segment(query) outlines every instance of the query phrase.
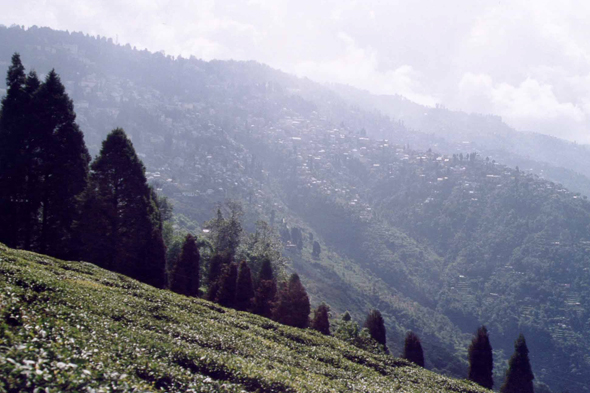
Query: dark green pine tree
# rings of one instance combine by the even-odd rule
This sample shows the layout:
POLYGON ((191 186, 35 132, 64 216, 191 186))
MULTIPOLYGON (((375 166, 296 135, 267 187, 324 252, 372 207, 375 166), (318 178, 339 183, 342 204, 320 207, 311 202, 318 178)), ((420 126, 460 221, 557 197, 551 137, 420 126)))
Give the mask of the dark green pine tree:
POLYGON ((364 327, 368 329, 369 333, 373 339, 383 346, 387 350, 386 341, 386 331, 383 318, 379 310, 373 309, 368 314, 364 324, 364 327))
POLYGON ((84 258, 103 267, 125 274, 157 287, 164 287, 166 282, 165 271, 165 247, 162 239, 161 220, 158 209, 146 180, 144 167, 137 155, 131 142, 122 129, 115 129, 106 137, 99 155, 92 164, 89 186, 85 192, 83 217, 80 229, 84 258))
POLYGON ((309 324, 310 305, 309 298, 297 274, 293 272, 288 282, 284 284, 279 292, 277 302, 274 311, 274 319, 278 322, 287 325, 300 328, 307 328, 309 324))
POLYGON ((410 331, 407 335, 405 339, 404 351, 402 356, 403 358, 416 364, 421 367, 425 365, 423 351, 419 337, 417 335, 410 331))
POLYGON ((236 296, 235 309, 242 311, 250 311, 253 307, 254 295, 253 280, 252 282, 251 270, 248 265, 246 261, 242 261, 239 266, 238 276, 237 283, 236 296))
POLYGON ((19 54, 15 53, 12 57, 12 62, 7 72, 6 83, 8 88, 6 96, 2 100, 2 104, 0 112, 0 241, 11 247, 32 249, 32 240, 39 202, 38 193, 36 189, 39 183, 35 169, 35 165, 39 147, 31 119, 33 96, 39 86, 39 81, 33 72, 27 79, 19 54))
POLYGON ((254 313, 268 318, 272 318, 274 305, 277 293, 277 286, 273 271, 271 260, 266 259, 263 260, 256 287, 254 303, 254 313))
POLYGON ((314 316, 311 323, 311 328, 320 332, 325 335, 330 335, 330 327, 329 314, 330 310, 329 306, 322 302, 314 311, 314 316))
POLYGON ((208 266, 207 283, 207 290, 206 299, 210 301, 216 301, 217 296, 217 292, 219 289, 219 279, 223 271, 224 267, 226 264, 225 257, 219 254, 215 254, 211 259, 208 266))
POLYGON ((37 110, 33 117, 36 123, 37 133, 40 137, 41 147, 39 175, 40 185, 39 196, 41 200, 40 215, 40 229, 38 250, 43 253, 63 258, 72 258, 74 251, 71 247, 73 239, 73 225, 79 211, 77 197, 83 192, 87 185, 88 167, 90 156, 85 144, 83 134, 75 122, 76 117, 72 101, 68 96, 58 75, 52 70, 36 93, 34 99, 37 110))
POLYGON ((235 307, 237 278, 238 274, 237 270, 237 266, 235 263, 231 263, 225 266, 224 270, 218 282, 219 283, 219 287, 216 298, 216 302, 222 306, 231 308, 235 307))
POLYGON ((533 383, 534 377, 531 367, 528 355, 529 352, 526 343, 524 336, 521 333, 515 343, 515 351, 509 361, 509 366, 506 372, 506 376, 503 384, 501 388, 501 393, 534 393, 533 383))
POLYGON ((469 372, 468 379, 476 383, 485 388, 492 389, 493 385, 493 353, 489 338, 488 332, 485 326, 481 326, 477 331, 473 338, 468 350, 469 366, 469 372))
POLYGON ((189 296, 198 297, 199 293, 200 280, 199 273, 200 268, 199 263, 200 259, 200 255, 195 238, 191 234, 187 234, 182 245, 182 250, 178 258, 172 275, 171 286, 172 291, 189 296))

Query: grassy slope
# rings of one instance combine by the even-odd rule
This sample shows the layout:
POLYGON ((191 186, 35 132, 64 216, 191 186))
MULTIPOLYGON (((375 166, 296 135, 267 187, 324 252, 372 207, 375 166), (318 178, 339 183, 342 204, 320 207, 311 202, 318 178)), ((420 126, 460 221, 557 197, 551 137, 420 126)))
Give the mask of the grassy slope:
POLYGON ((225 309, 206 301, 188 298, 141 284, 124 276, 108 272, 88 263, 66 262, 33 253, 9 249, 0 244, 0 392, 32 391, 36 387, 50 387, 52 391, 171 391, 185 392, 189 391, 340 392, 486 392, 467 382, 453 380, 416 367, 401 359, 367 353, 333 338, 323 336, 315 332, 286 327, 257 316, 225 309))

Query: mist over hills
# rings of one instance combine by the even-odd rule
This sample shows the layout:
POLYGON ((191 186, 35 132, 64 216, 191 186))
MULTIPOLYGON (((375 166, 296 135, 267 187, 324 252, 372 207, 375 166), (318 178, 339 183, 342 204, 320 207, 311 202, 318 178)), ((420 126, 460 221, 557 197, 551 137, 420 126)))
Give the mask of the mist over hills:
POLYGON ((149 180, 174 202, 177 226, 197 232, 218 203, 226 199, 242 200, 246 211, 246 226, 252 228, 257 219, 267 219, 281 234, 291 266, 299 272, 314 304, 324 300, 338 313, 349 310, 359 321, 370 307, 379 308, 385 317, 391 351, 399 354, 405 332, 411 329, 422 335, 427 367, 464 378, 467 342, 480 323, 488 324, 495 353, 498 387, 514 340, 520 331, 526 333, 536 378, 557 390, 583 391, 590 381, 584 370, 588 368, 590 279, 588 251, 590 244, 590 205, 582 194, 589 192, 587 147, 532 133, 518 133, 493 116, 469 115, 440 108, 425 108, 398 97, 380 97, 340 86, 324 86, 251 62, 214 61, 174 58, 113 44, 112 40, 39 28, 0 28, 0 67, 7 68, 11 54, 19 51, 26 66, 42 74, 55 67, 74 102, 78 121, 93 155, 106 135, 114 127, 124 127, 147 167, 149 180), (320 257, 312 256, 313 240, 321 243, 320 257), (302 248, 296 246, 293 229, 302 233, 302 248))

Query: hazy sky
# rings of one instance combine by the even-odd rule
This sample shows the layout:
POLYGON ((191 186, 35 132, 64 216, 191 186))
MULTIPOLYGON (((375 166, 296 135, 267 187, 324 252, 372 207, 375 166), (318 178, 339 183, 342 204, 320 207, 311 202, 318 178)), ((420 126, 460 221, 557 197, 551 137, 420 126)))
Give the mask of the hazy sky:
POLYGON ((450 108, 474 112, 498 114, 517 129, 537 131, 583 142, 590 141, 590 1, 512 0, 508 1, 452 0, 313 0, 192 0, 0 0, 0 24, 36 25, 119 38, 119 42, 155 51, 164 49, 167 54, 199 57, 205 59, 253 59, 283 70, 319 81, 341 82, 382 94, 400 94, 420 103, 431 105, 440 103, 450 108))

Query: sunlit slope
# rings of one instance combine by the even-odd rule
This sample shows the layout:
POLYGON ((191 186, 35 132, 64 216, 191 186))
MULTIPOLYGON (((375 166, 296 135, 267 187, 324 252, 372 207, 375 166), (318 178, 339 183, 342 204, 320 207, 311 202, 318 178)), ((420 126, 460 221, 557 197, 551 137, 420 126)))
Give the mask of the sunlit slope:
POLYGON ((87 388, 115 391, 186 391, 335 392, 485 392, 469 383, 447 378, 416 367, 400 359, 368 353, 312 331, 286 327, 257 316, 221 308, 211 303, 178 295, 141 284, 124 276, 106 271, 88 263, 65 262, 34 253, 12 250, 0 244, 0 313, 0 391, 31 391, 35 387, 46 387, 58 391, 80 391, 87 388))

